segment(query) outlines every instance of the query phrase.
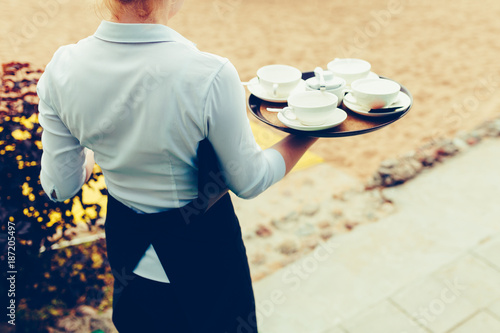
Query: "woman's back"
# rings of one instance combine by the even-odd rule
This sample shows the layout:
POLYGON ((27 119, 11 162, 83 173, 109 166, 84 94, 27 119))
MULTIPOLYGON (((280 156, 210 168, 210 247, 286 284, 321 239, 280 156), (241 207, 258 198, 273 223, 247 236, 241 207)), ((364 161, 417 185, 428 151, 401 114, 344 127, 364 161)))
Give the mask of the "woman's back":
MULTIPOLYGON (((209 135, 209 124, 215 117, 224 118, 223 114, 214 114, 212 104, 221 104, 217 95, 224 95, 233 110, 223 111, 227 115, 231 113, 243 113, 242 89, 236 72, 227 59, 201 52, 191 43, 170 28, 162 25, 129 25, 103 22, 94 36, 89 37, 76 44, 63 47, 56 53, 39 85, 39 95, 55 113, 81 145, 94 151, 96 160, 103 170, 110 194, 128 205, 145 212, 152 212, 184 205, 198 196, 196 151, 199 142, 209 135), (220 83, 228 87, 225 91, 217 91, 220 83), (237 98, 241 103, 231 103, 231 98, 237 98), (215 98, 218 103, 210 103, 215 98)), ((253 140, 245 139, 249 133, 240 133, 232 138, 242 147, 249 141, 246 153, 249 159, 260 151, 253 140)), ((225 133, 211 133, 223 137, 225 133)), ((240 126, 238 121, 231 126, 240 126)), ((271 179, 263 181, 269 185, 271 179)))
MULTIPOLYGON (((102 22, 95 35, 58 51, 38 83, 39 107, 39 120, 44 130, 42 137, 43 151, 40 176, 42 187, 52 200, 63 201, 75 195, 89 178, 94 164, 93 153, 105 176, 109 193, 106 227, 107 248, 114 277, 113 320, 120 332, 134 332, 140 330, 155 332, 237 332, 244 326, 247 331, 256 332, 255 306, 248 263, 238 222, 228 194, 192 221, 175 209, 159 214, 142 214, 183 206, 209 188, 198 188, 198 162, 196 156, 199 142, 207 140, 214 148, 225 185, 237 195, 244 198, 256 196, 283 177, 314 142, 314 138, 288 136, 269 149, 262 150, 255 142, 245 110, 245 95, 235 68, 225 59, 198 51, 193 45, 164 24, 181 8, 183 0, 105 0, 114 21, 121 23, 102 22)), ((224 193, 226 188, 218 188, 215 194, 224 193)))

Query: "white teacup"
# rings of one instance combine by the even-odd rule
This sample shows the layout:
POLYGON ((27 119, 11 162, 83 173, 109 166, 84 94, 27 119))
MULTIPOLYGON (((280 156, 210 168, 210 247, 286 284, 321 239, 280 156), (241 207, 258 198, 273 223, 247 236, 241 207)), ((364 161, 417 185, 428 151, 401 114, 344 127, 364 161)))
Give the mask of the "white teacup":
POLYGON ((331 113, 337 109, 338 97, 335 95, 327 92, 315 91, 303 91, 292 94, 288 99, 288 107, 286 107, 280 112, 287 120, 298 120, 305 125, 319 125, 323 124, 331 113))
POLYGON ((387 79, 362 79, 352 82, 350 92, 355 101, 347 100, 370 109, 376 109, 389 106, 397 100, 401 87, 398 83, 387 79))
POLYGON ((335 76, 340 77, 346 80, 347 85, 349 85, 356 80, 364 78, 367 78, 370 73, 371 69, 371 64, 365 60, 352 58, 338 59, 338 58, 328 63, 327 67, 329 71, 331 71, 335 76))
POLYGON ((269 65, 261 68, 257 71, 257 75, 260 85, 270 96, 277 97, 287 97, 293 89, 301 82, 302 74, 300 70, 291 66, 285 65, 269 65))

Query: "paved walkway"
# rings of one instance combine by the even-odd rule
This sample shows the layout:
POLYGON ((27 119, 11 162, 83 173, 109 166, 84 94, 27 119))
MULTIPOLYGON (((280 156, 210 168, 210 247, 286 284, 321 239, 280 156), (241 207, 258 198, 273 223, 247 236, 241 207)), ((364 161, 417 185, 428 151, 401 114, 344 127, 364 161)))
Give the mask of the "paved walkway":
POLYGON ((401 186, 384 190, 385 194, 393 200, 397 208, 395 213, 375 223, 358 226, 353 232, 337 236, 297 262, 256 283, 255 290, 260 330, 264 333, 409 333, 417 332, 449 333, 500 333, 500 140, 492 139, 473 148, 420 175, 415 179, 401 186))

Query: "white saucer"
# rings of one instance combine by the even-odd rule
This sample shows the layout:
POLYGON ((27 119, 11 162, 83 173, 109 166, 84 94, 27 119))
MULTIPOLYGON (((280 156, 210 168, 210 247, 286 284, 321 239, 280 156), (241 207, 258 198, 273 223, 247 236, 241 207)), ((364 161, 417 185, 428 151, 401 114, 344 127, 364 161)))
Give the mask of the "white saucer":
POLYGON ((343 110, 338 108, 332 112, 328 117, 324 123, 319 125, 303 125, 300 121, 296 120, 290 120, 284 117, 281 112, 277 114, 278 119, 285 125, 290 128, 303 131, 315 131, 322 130, 334 127, 339 125, 347 119, 347 113, 343 110))
POLYGON ((401 105, 401 107, 395 110, 387 112, 380 112, 383 108, 376 112, 371 112, 367 111, 365 107, 349 102, 349 99, 354 97, 348 96, 350 93, 346 94, 343 100, 344 105, 350 110, 358 114, 371 117, 381 117, 401 112, 405 110, 409 107, 411 103, 411 99, 406 93, 400 92, 397 100, 388 107, 392 107, 396 105, 401 105))
MULTIPOLYGON (((263 89, 260 85, 257 77, 252 78, 247 85, 248 90, 254 95, 259 98, 265 101, 277 103, 286 103, 289 96, 279 97, 275 97, 263 89)), ((298 92, 306 90, 306 84, 304 80, 301 80, 295 89, 290 93, 298 92)))

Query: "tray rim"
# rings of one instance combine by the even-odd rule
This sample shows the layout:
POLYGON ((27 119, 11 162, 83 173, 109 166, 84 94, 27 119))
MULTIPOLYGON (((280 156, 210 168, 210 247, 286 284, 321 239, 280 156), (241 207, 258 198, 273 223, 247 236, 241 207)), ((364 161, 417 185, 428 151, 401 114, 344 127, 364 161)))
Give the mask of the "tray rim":
MULTIPOLYGON (((345 132, 332 132, 327 129, 318 131, 304 131, 293 129, 288 127, 284 127, 273 124, 261 115, 260 110, 260 105, 265 101, 252 94, 251 93, 247 101, 247 107, 254 116, 256 118, 262 122, 278 130, 288 133, 298 135, 314 137, 346 137, 359 135, 373 132, 389 125, 404 117, 409 112, 413 105, 413 97, 409 90, 403 85, 397 81, 384 76, 379 76, 380 78, 387 79, 397 82, 401 87, 401 91, 408 95, 411 101, 410 105, 403 111, 393 116, 386 116, 391 117, 388 121, 373 127, 365 129, 345 132), (252 104, 257 106, 258 113, 252 109, 252 104)), ((302 79, 305 80, 313 76, 314 72, 310 71, 302 73, 302 79)), ((278 105, 287 103, 273 103, 278 105)), ((266 103, 272 103, 271 101, 266 103)))

